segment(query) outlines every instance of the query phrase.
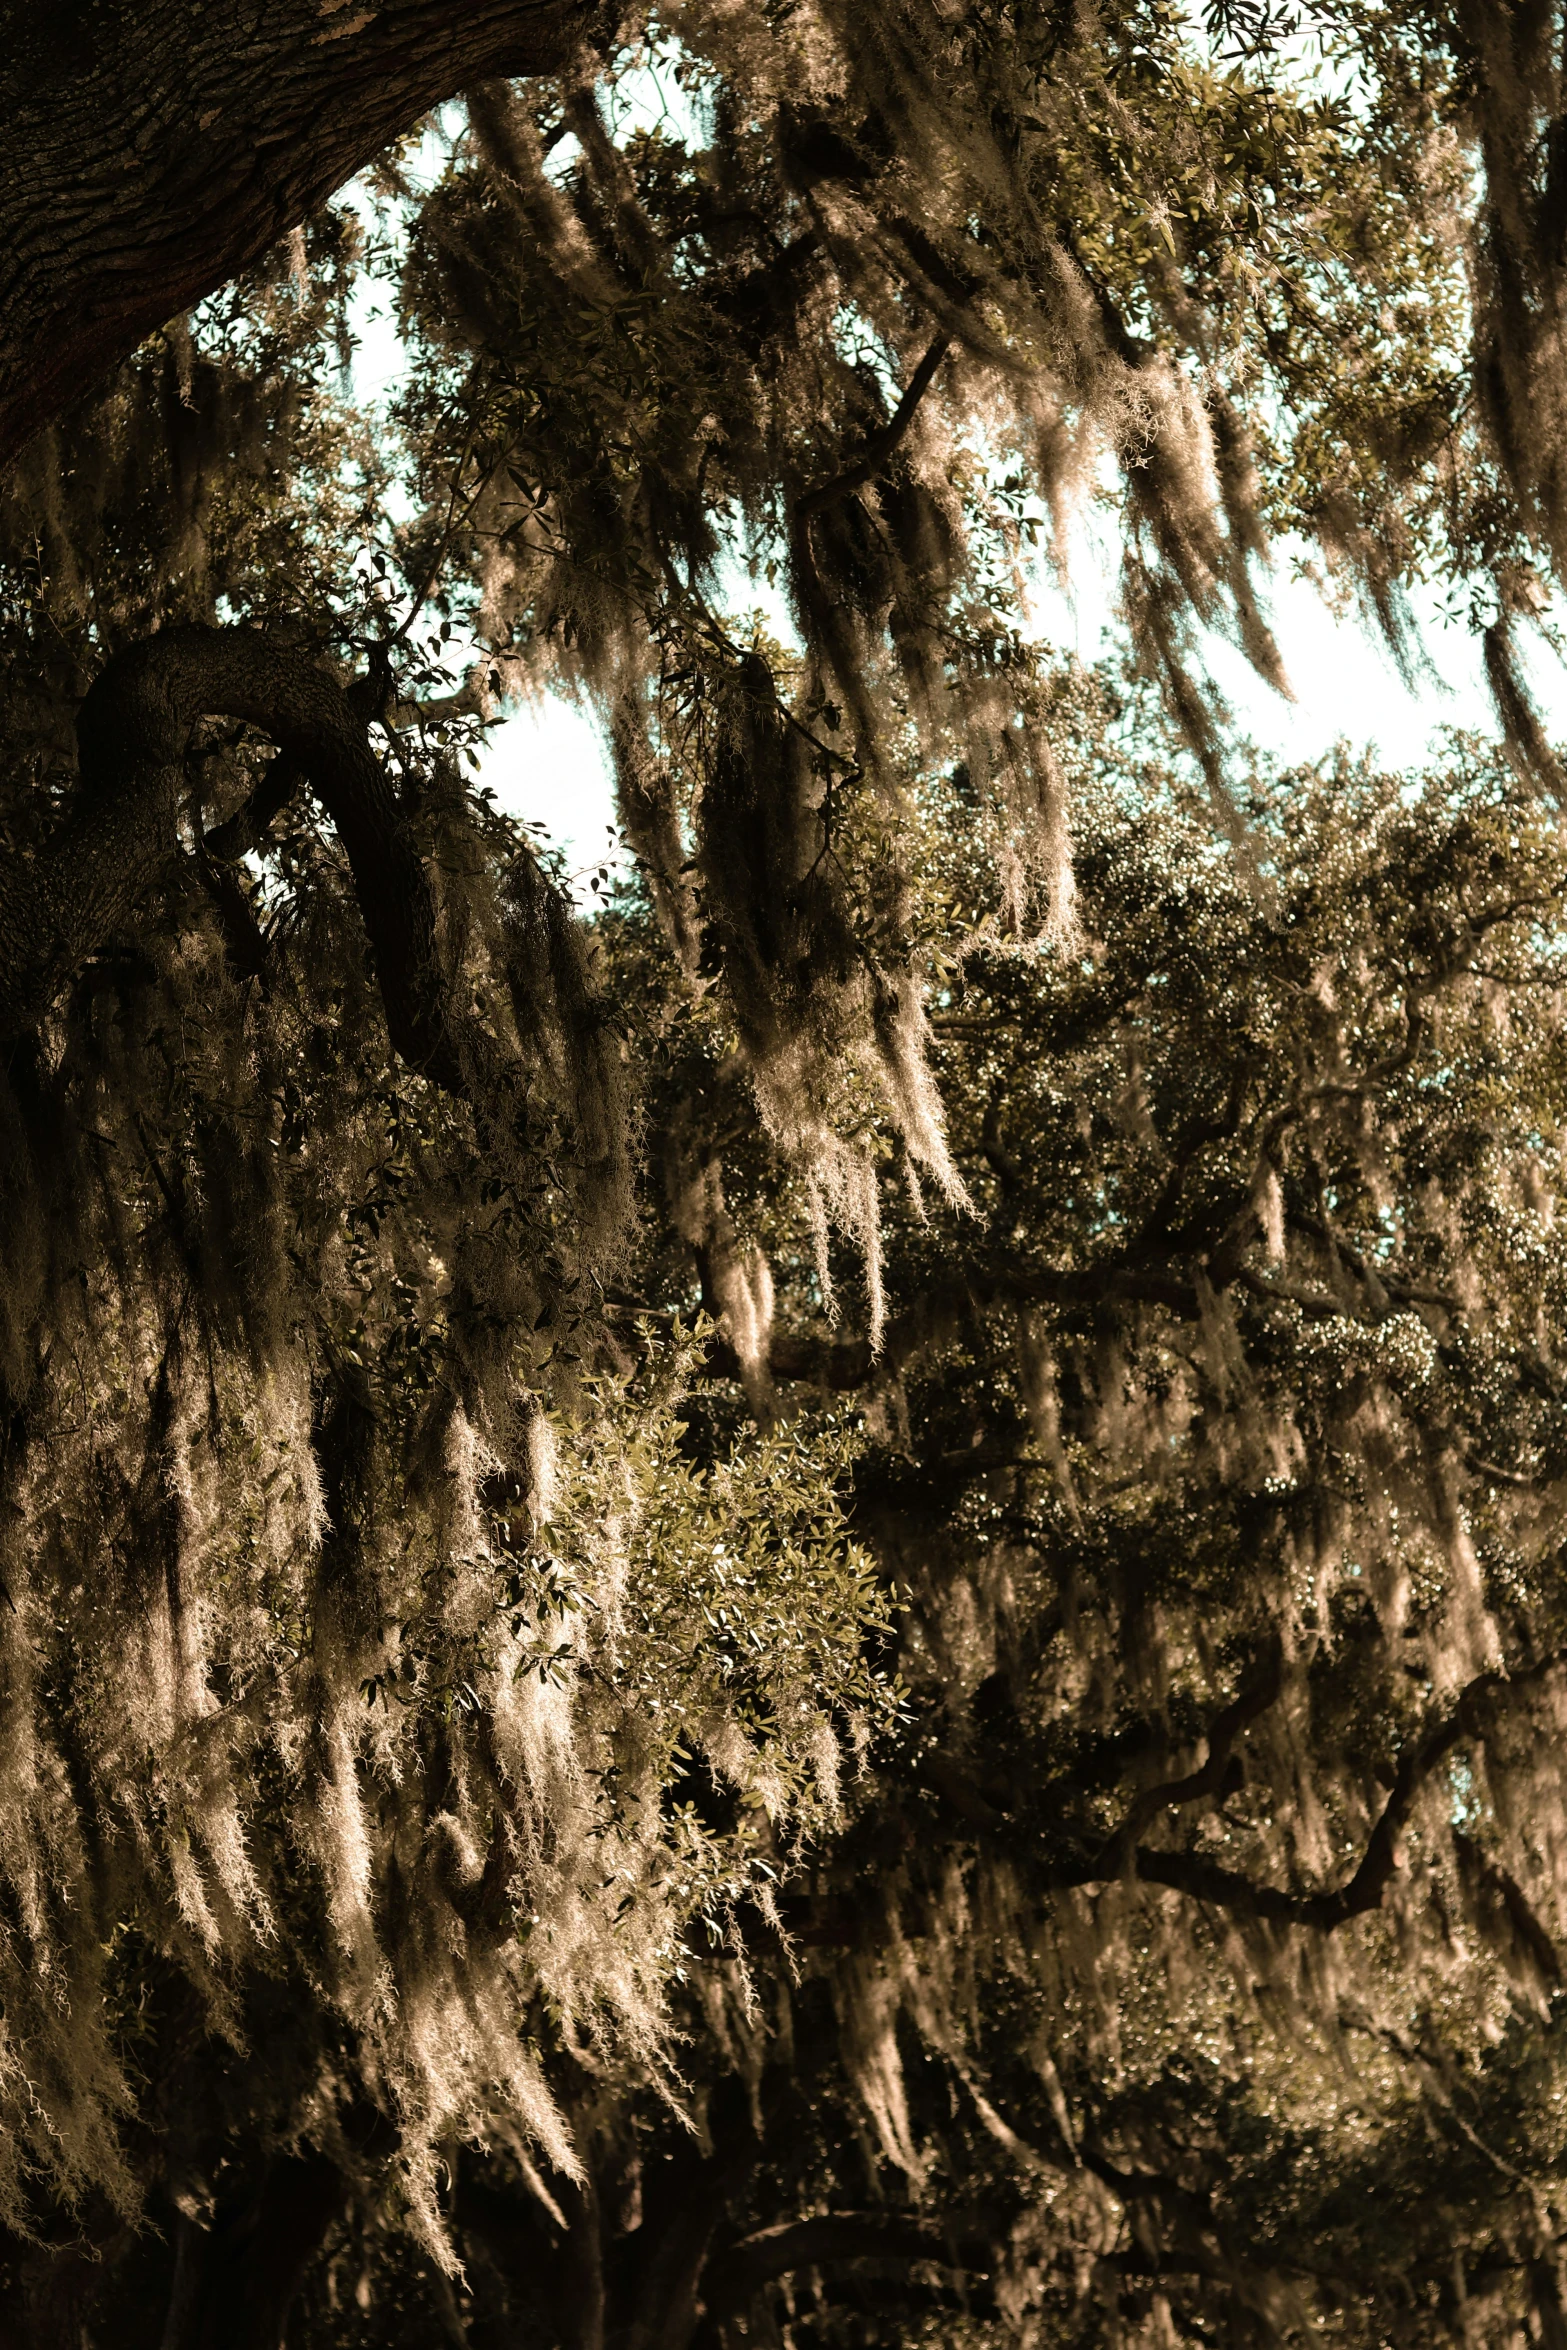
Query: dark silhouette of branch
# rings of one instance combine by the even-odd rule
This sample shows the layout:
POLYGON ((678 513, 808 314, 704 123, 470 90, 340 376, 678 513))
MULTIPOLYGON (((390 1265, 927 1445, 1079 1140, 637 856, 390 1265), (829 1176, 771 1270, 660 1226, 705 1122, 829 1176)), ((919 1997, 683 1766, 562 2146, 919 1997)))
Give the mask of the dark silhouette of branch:
POLYGON ((867 438, 852 458, 836 475, 801 494, 796 504, 796 516, 802 523, 869 482, 880 472, 905 435, 922 400, 949 349, 950 337, 943 333, 934 340, 918 364, 889 422, 867 438))
POLYGON ((264 978, 268 963, 268 942, 234 866, 216 864, 205 854, 199 841, 194 862, 195 872, 218 917, 230 966, 237 977, 247 982, 264 978))
POLYGON ((95 681, 77 717, 81 789, 63 824, 37 854, 0 872, 0 1042, 11 1042, 37 1022, 63 986, 101 949, 176 860, 186 744, 192 724, 201 716, 235 716, 267 733, 308 777, 348 853, 394 1046, 407 1063, 452 1090, 464 1091, 463 1063, 437 951, 433 902, 418 850, 349 692, 306 654, 251 630, 180 627, 164 631, 116 656, 95 681))
MULTIPOLYGON (((1237 1737, 1279 1696, 1278 1660, 1213 1721, 1207 1760, 1198 1770, 1141 1792, 1121 1827, 1110 1838, 1081 1844, 1078 1857, 1045 1862, 1041 1876, 1054 1889, 1087 1888, 1130 1877, 1239 1916, 1329 1933, 1379 1908, 1398 1867, 1398 1843, 1427 1779, 1462 1739, 1485 1740, 1494 1714, 1521 1701, 1549 1675, 1567 1666, 1567 1646, 1515 1673, 1489 1672, 1471 1680, 1445 1715, 1405 1755, 1359 1861, 1339 1886, 1307 1893, 1267 1884, 1195 1852, 1129 1843, 1127 1834, 1149 1826, 1157 1813, 1221 1793, 1237 1737)), ((785 1912, 801 1946, 870 1947, 882 1926, 843 1900, 819 1920, 819 1903, 803 1909, 798 1898, 785 1912)), ((1499 1874, 1495 1881, 1513 1924, 1544 1976, 1554 1982, 1560 1961, 1515 1886, 1511 1900, 1499 1874)), ((1016 1837, 1017 1803, 1005 1818, 982 1796, 988 1819, 972 1804, 966 1811, 972 1831, 1016 1837)), ((1054 1782, 1049 1792, 1064 1797, 1067 1783, 1054 1782)), ((945 1773, 937 1791, 951 1794, 945 1773)), ((937 1785, 927 1761, 922 1775, 937 1785)))
MULTIPOLYGON (((1111 1301, 1161 1305, 1182 1321, 1197 1322, 1202 1308, 1195 1282, 1118 1256, 1103 1265, 1073 1270, 977 1263, 927 1285, 911 1308, 889 1322, 881 1353, 873 1356, 867 1340, 782 1332, 774 1336, 768 1361, 774 1380, 809 1381, 835 1390, 853 1391, 918 1354, 933 1324, 950 1315, 967 1316, 999 1306, 1042 1304, 1088 1307, 1111 1301)), ((672 1312, 629 1298, 610 1298, 609 1311, 629 1322, 644 1320, 663 1330, 673 1325, 672 1312)), ((718 1338, 708 1348, 703 1371, 710 1378, 738 1379, 739 1361, 728 1343, 718 1338)))
POLYGON ((177 2350, 273 2350, 284 2338, 291 2308, 306 2271, 336 2221, 346 2201, 346 2182, 337 2165, 318 2153, 276 2158, 267 2168, 257 2192, 232 2209, 222 2207, 208 2229, 182 2216, 177 2221, 175 2278, 164 2343, 177 2350))
POLYGON ((1105 1882, 1117 1872, 1111 1864, 1118 1853, 1138 1878, 1237 1914, 1330 1932, 1380 1907, 1398 1865, 1398 1842, 1428 1777, 1462 1739, 1484 1740, 1489 1710, 1510 1705, 1567 1662, 1567 1647, 1514 1675, 1494 1671, 1477 1677, 1464 1688, 1452 1709, 1404 1757, 1382 1810, 1354 1872, 1336 1888, 1303 1895, 1259 1882, 1196 1853, 1166 1851, 1139 1845, 1129 1852, 1120 1836, 1079 1864, 1052 1873, 1062 1886, 1105 1882))
POLYGON ((744 2193, 762 2152, 748 2111, 737 2111, 732 2089, 719 2112, 709 2119, 714 2150, 678 2175, 678 2198, 664 2209, 661 2220, 651 2218, 653 2250, 639 2277, 636 2308, 625 2336, 626 2350, 686 2350, 693 2339, 705 2299, 712 2241, 737 2199, 744 2193))
POLYGON ((990 2264, 986 2241, 970 2213, 952 2224, 910 2213, 872 2211, 824 2214, 765 2227, 733 2244, 711 2261, 704 2283, 704 2297, 711 2312, 741 2311, 765 2284, 803 2268, 866 2259, 899 2263, 927 2262, 952 2269, 981 2270, 990 2264))
POLYGON ((1164 1810, 1177 1808, 1222 1791, 1237 1739, 1248 1726, 1276 1703, 1282 1688, 1282 1651, 1275 1641, 1270 1659, 1256 1681, 1215 1717, 1207 1736, 1208 1753, 1204 1764, 1179 1779, 1162 1782, 1137 1793, 1121 1826, 1106 1841, 1099 1858, 1109 1869, 1136 1844, 1136 1839, 1164 1810))
POLYGON ((709 297, 715 309, 743 328, 759 329, 778 302, 794 300, 798 281, 802 281, 824 250, 820 231, 811 227, 780 247, 770 260, 726 284, 721 282, 709 297))
POLYGON ((216 865, 232 863, 259 846, 272 824, 305 779, 299 763, 286 752, 279 752, 271 761, 249 797, 234 814, 204 836, 203 847, 209 859, 216 865))

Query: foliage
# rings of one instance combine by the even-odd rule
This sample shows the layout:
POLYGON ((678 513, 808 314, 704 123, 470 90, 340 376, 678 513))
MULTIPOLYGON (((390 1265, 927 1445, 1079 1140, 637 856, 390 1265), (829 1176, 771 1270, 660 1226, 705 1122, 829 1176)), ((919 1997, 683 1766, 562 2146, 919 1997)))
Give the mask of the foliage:
MULTIPOLYGON (((1552 1365, 1562 1098, 1559 834, 1532 812, 1493 755, 1464 743, 1418 783, 1347 767, 1280 779, 1252 809, 1266 898, 1154 767, 1100 749, 1074 779, 1081 950, 1066 957, 979 945, 936 1021, 939 1078, 973 1215, 954 1223, 889 1212, 887 1279, 902 1300, 878 1365, 828 1326, 775 1171, 730 1184, 736 1215, 786 1268, 772 1359, 802 1377, 867 1387, 877 1440, 857 1476, 857 1517, 909 1600, 898 1649, 916 1725, 856 1793, 850 1827, 801 1879, 790 1910, 804 1979, 755 2017, 719 1982, 703 1999, 718 2057, 705 2107, 722 2191, 688 2161, 681 2192, 711 2194, 718 2242, 702 2287, 714 2339, 879 2340, 964 2293, 975 2341, 1307 2328, 1349 2340, 1428 2339, 1463 2320, 1489 2339, 1557 2304, 1562 1634, 1557 1524, 1562 1388, 1552 1365), (726 2066, 759 2102, 725 2104, 726 2066)), ((605 2228, 604 2278, 621 2323, 659 2297, 658 2238, 605 2228)), ((938 797, 929 846, 933 886, 961 900, 974 878, 938 797)), ((600 2145, 601 2176, 653 2159, 621 2120, 600 2145)), ((1116 706, 1101 696, 1084 740, 1114 745, 1116 706)), ((536 2337, 573 2339, 566 2299, 536 2337)))
POLYGON ((972 7, 677 3, 551 83, 485 86, 251 276, 168 329, 31 451, 1 491, 0 1762, 0 2325, 28 2343, 637 2345, 1088 2340, 1560 2338, 1564 1371, 1561 779, 1518 662, 1561 571, 1559 26, 1551 10, 972 7), (1231 738, 1200 654, 1218 627, 1274 679, 1264 558, 1292 535, 1413 661, 1408 592, 1434 580, 1484 633, 1503 746, 1456 740, 1429 774, 1265 773, 1231 738), (613 747, 629 874, 588 920, 554 857, 471 780, 485 727, 548 684, 583 695, 613 747), (1126 667, 1058 664, 1030 626, 1027 570, 1098 496, 1120 521, 1126 667), (340 370, 357 298, 393 275, 411 374, 390 420, 358 412, 340 370))

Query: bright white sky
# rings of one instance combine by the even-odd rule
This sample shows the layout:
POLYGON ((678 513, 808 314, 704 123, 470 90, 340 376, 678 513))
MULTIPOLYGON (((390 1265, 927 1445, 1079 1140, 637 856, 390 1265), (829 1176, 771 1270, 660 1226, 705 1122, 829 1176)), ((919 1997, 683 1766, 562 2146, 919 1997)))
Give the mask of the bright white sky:
MULTIPOLYGON (((1273 576, 1271 601, 1275 630, 1296 698, 1287 703, 1259 680, 1239 653, 1221 638, 1208 640, 1209 664, 1243 734, 1287 765, 1321 758, 1342 739, 1356 751, 1370 746, 1389 768, 1416 768, 1447 726, 1494 732, 1478 642, 1467 630, 1444 623, 1433 602, 1419 612, 1429 665, 1412 690, 1404 685, 1379 641, 1356 618, 1336 618, 1310 581, 1294 577, 1286 553, 1273 576)), ((587 714, 553 695, 503 721, 490 735, 480 775, 506 809, 543 827, 578 873, 599 865, 614 837, 611 775, 599 730, 587 714)), ((1042 560, 1034 582, 1034 624, 1041 638, 1089 663, 1109 646, 1118 561, 1112 535, 1084 522, 1071 555, 1072 593, 1064 594, 1042 560)), ((403 355, 392 321, 376 313, 369 293, 353 321, 360 340, 354 367, 355 394, 368 405, 389 402, 404 371, 403 355)), ((1546 658, 1534 669, 1535 685, 1549 733, 1567 737, 1567 673, 1546 658)), ((782 607, 739 575, 735 602, 745 607, 761 602, 777 635, 792 635, 782 607)))
MULTIPOLYGON (((1221 638, 1209 639, 1209 664, 1242 732, 1285 764, 1316 760, 1345 740, 1356 752, 1370 745, 1389 768, 1417 767, 1446 726, 1494 731, 1478 641, 1465 629, 1444 623, 1433 603, 1420 612, 1429 669, 1410 691, 1376 638, 1354 618, 1336 618, 1310 582, 1293 576, 1286 554, 1273 577, 1271 602, 1276 634, 1297 699, 1287 703, 1259 680, 1239 653, 1221 638)), ((543 826, 575 872, 598 866, 613 836, 614 814, 608 762, 599 729, 583 711, 552 695, 495 727, 483 758, 482 778, 506 809, 543 826)), ((1071 553, 1072 593, 1064 594, 1042 560, 1033 583, 1037 634, 1088 663, 1109 646, 1118 562, 1112 535, 1084 522, 1071 553)), ((355 393, 367 405, 389 402, 405 369, 395 326, 368 292, 356 311, 355 393)), ((1548 733, 1567 737, 1567 673, 1546 659, 1533 672, 1548 733)), ((792 633, 782 607, 739 575, 736 602, 767 607, 770 625, 786 640, 792 633)))

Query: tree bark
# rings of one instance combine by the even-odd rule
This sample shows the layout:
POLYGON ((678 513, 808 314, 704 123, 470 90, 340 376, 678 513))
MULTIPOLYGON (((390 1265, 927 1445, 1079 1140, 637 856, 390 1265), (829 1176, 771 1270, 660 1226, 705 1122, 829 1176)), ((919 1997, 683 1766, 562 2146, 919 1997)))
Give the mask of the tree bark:
POLYGON ((481 78, 562 70, 599 17, 598 0, 49 0, 0 0, 0 219, 0 466, 152 331, 249 265, 434 105, 481 78))

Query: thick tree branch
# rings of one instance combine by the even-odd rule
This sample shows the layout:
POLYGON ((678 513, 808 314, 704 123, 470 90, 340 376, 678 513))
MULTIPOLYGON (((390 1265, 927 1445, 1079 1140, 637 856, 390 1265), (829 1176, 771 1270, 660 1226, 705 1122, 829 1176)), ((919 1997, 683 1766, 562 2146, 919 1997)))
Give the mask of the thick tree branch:
POLYGON ((742 328, 760 331, 780 302, 793 302, 824 249, 820 231, 811 227, 777 250, 773 258, 729 282, 720 281, 707 296, 713 307, 742 328))
POLYGON ((1122 1824, 1104 1844, 1100 1861, 1111 1866, 1136 1845, 1137 1838, 1164 1810, 1177 1808, 1222 1791, 1237 1739, 1246 1728, 1276 1703, 1282 1689, 1282 1652, 1276 1643, 1270 1659, 1255 1681, 1215 1717, 1208 1734, 1205 1763, 1178 1779, 1161 1782, 1137 1793, 1122 1824))
POLYGON ((286 752, 278 752, 245 802, 224 822, 205 835, 202 845, 208 858, 215 864, 232 863, 259 846, 274 820, 286 806, 303 779, 299 763, 286 752))
MULTIPOLYGON (((810 1382, 840 1391, 855 1391, 889 1368, 896 1369, 918 1351, 933 1319, 946 1309, 977 1312, 999 1304, 1090 1305, 1111 1299, 1162 1304, 1183 1320, 1196 1321, 1200 1308, 1193 1285, 1155 1275, 1135 1275, 1118 1263, 1110 1268, 1077 1272, 1033 1269, 1013 1275, 980 1272, 930 1284, 916 1308, 890 1322, 881 1353, 873 1356, 866 1339, 834 1339, 784 1331, 773 1337, 768 1366, 773 1380, 810 1382)), ((725 1339, 713 1340, 703 1361, 703 1375, 717 1379, 740 1379, 739 1359, 725 1339)), ((610 1313, 626 1320, 644 1320, 661 1329, 673 1326, 674 1313, 629 1299, 610 1300, 610 1313)), ((984 1466, 1002 1465, 993 1457, 984 1466)))
MULTIPOLYGON (((1219 1792, 1238 1733, 1278 1697, 1272 1667, 1214 1720, 1208 1760, 1194 1773, 1145 1791, 1120 1831, 1099 1842, 1082 1841, 1078 1855, 1044 1862, 1041 1879, 1056 1890, 1096 1887, 1129 1877, 1245 1918, 1330 1933, 1380 1907, 1399 1865, 1399 1843, 1428 1779, 1461 1740, 1484 1741, 1497 1714, 1523 1701, 1543 1680, 1567 1667, 1567 1646, 1514 1673, 1491 1672, 1478 1676, 1463 1689, 1450 1710, 1407 1751, 1359 1861, 1340 1885, 1307 1894, 1267 1884, 1195 1852, 1127 1844, 1127 1828, 1150 1825, 1153 1802, 1166 1810, 1219 1792)), ((821 1919, 814 1903, 794 1934, 801 1947, 863 1948, 882 1928, 844 1901, 821 1919)), ((1492 1872, 1517 1934, 1530 1950, 1543 1977, 1555 1981, 1561 1962, 1515 1884, 1510 1899, 1500 1872, 1492 1872)), ((999 1813, 970 1825, 1016 1839, 1017 1804, 1004 1820, 999 1813)))
POLYGON ((230 966, 240 980, 260 980, 266 972, 268 961, 268 942, 234 866, 215 863, 205 852, 203 844, 198 840, 194 863, 196 874, 218 917, 230 966))
MULTIPOLYGON (((773 1339, 769 1361, 773 1379, 811 1381, 839 1390, 857 1390, 887 1368, 895 1369, 920 1351, 933 1324, 950 1314, 967 1315, 1001 1305, 1048 1304, 1085 1307, 1111 1301, 1160 1305, 1185 1322, 1199 1319, 1200 1301, 1193 1281, 1150 1267, 1137 1267, 1118 1257, 1103 1265, 1077 1269, 1010 1267, 990 1261, 928 1285, 916 1306, 889 1322, 881 1354, 873 1357, 867 1340, 818 1338, 803 1334, 780 1333, 773 1339)), ((711 1377, 738 1377, 738 1363, 731 1350, 720 1341, 709 1353, 706 1368, 711 1377)))
MULTIPOLYGON (((1567 1662, 1567 1648, 1516 1674, 1486 1673, 1468 1683, 1452 1708, 1403 1758, 1383 1809, 1352 1874, 1336 1888, 1302 1895, 1261 1883, 1194 1853, 1136 1847, 1129 1857, 1136 1876, 1236 1914, 1331 1932, 1380 1906, 1398 1866, 1398 1842, 1431 1773, 1463 1738, 1484 1740, 1490 1711, 1509 1706, 1567 1662)), ((1060 1884, 1083 1885, 1107 1881, 1115 1851, 1125 1856, 1125 1845, 1118 1837, 1078 1867, 1058 1872, 1060 1884)))
POLYGON ((656 2248, 639 2282, 638 2307, 626 2336, 626 2350, 686 2350, 695 2332, 703 2304, 711 2240, 737 2197, 743 2192, 760 2156, 760 2145, 748 2127, 727 2138, 715 2131, 715 2150, 683 2180, 679 2203, 656 2238, 656 2248))
POLYGON ((316 2153, 283 2157, 270 2164, 255 2195, 235 2209, 221 2209, 209 2229, 181 2217, 177 2223, 174 2285, 163 2340, 169 2350, 276 2350, 284 2338, 290 2311, 306 2270, 340 2215, 346 2199, 346 2182, 336 2165, 316 2153))
POLYGON ((349 693, 309 657, 250 630, 182 627, 164 631, 115 658, 96 680, 77 717, 81 790, 69 816, 39 854, 0 873, 0 1044, 11 1042, 39 1019, 59 991, 107 942, 176 858, 186 742, 199 716, 237 717, 267 733, 309 778, 347 852, 372 949, 393 1045, 408 1063, 453 1090, 463 1090, 463 1071, 437 952, 433 902, 418 851, 349 693))
POLYGON ((7 228, 0 264, 0 466, 152 330, 246 268, 436 104, 484 77, 558 72, 598 19, 593 0, 273 0, 96 0, 92 7, 6 0, 0 6, 0 206, 7 228))

